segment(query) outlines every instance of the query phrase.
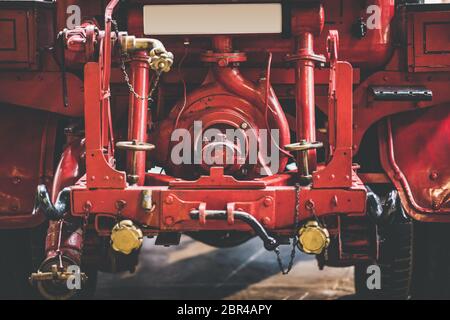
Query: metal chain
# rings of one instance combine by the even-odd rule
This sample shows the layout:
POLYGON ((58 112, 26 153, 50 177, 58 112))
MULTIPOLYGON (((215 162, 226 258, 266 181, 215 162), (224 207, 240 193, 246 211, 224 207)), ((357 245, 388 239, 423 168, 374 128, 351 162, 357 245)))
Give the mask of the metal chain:
POLYGON ((152 97, 159 83, 161 72, 156 72, 156 77, 153 84, 151 89, 147 97, 140 96, 135 90, 132 84, 131 83, 129 76, 126 70, 125 61, 125 59, 123 59, 127 56, 122 54, 120 56, 120 63, 121 63, 120 67, 125 80, 130 93, 132 93, 137 99, 144 100, 148 100, 150 104, 153 103, 154 99, 152 97))
POLYGON ((85 209, 85 213, 83 217, 82 228, 81 228, 84 235, 84 232, 86 232, 88 224, 89 224, 90 209, 85 209))
POLYGON ((59 264, 58 268, 63 269, 64 266, 63 265, 61 248, 62 238, 63 227, 65 222, 64 218, 58 221, 59 225, 59 230, 57 247, 56 251, 58 258, 59 264))
MULTIPOLYGON (((287 269, 285 269, 281 258, 279 247, 275 248, 274 252, 275 252, 278 264, 280 270, 283 275, 287 275, 291 270, 293 266, 296 254, 296 248, 298 239, 296 234, 292 240, 292 247, 291 251, 290 258, 287 269)), ((299 219, 300 203, 299 199, 300 193, 300 186, 301 185, 297 184, 295 185, 296 191, 296 201, 295 212, 294 225, 296 231, 299 226, 299 219)))
MULTIPOLYGON (((156 89, 159 84, 161 73, 160 71, 156 72, 156 77, 149 93, 147 97, 143 96, 140 96, 135 90, 132 84, 131 83, 130 78, 126 70, 125 62, 125 58, 129 58, 127 54, 122 52, 120 48, 120 68, 122 72, 124 79, 125 80, 130 93, 132 93, 137 99, 144 100, 148 100, 150 105, 154 100, 152 97, 156 89)), ((115 20, 111 20, 112 25, 117 38, 118 38, 119 34, 117 23, 115 20)))
MULTIPOLYGON (((315 206, 313 206, 310 210, 311 213, 318 224, 320 226, 326 229, 326 226, 324 222, 316 215, 315 206)), ((328 260, 328 248, 327 246, 323 252, 323 256, 325 260, 328 260)))

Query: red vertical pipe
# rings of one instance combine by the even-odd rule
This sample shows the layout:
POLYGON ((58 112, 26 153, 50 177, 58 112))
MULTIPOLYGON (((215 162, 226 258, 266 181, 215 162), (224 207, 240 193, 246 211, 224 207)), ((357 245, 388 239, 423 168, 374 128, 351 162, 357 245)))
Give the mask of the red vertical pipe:
MULTIPOLYGON (((148 109, 149 76, 148 54, 144 51, 138 51, 133 54, 131 64, 131 82, 138 97, 134 93, 130 93, 130 101, 128 131, 128 141, 136 140, 139 142, 147 142, 147 123, 149 114, 148 109)), ((136 173, 139 177, 137 183, 139 185, 143 185, 145 180, 145 173, 146 155, 145 151, 136 151, 136 173)), ((132 172, 133 161, 132 160, 132 152, 128 152, 127 158, 128 172, 132 172)))
MULTIPOLYGON (((297 44, 298 56, 303 57, 297 61, 296 66, 296 119, 297 141, 304 139, 310 142, 315 142, 316 140, 315 113, 314 70, 315 65, 313 59, 307 59, 313 55, 314 55, 313 46, 313 35, 309 32, 304 32, 299 35, 297 44)), ((317 163, 316 154, 316 150, 309 150, 308 155, 310 172, 316 169, 317 163)), ((298 164, 302 163, 302 156, 299 151, 297 154, 297 162, 298 164)))
POLYGON ((212 39, 213 44, 213 48, 218 52, 228 53, 232 52, 232 38, 229 36, 214 36, 212 39))

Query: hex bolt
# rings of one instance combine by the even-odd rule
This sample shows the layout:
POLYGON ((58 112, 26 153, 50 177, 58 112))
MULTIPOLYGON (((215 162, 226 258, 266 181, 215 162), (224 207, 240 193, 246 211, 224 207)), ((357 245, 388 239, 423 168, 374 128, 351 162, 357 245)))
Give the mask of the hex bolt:
POLYGON ((172 204, 173 202, 173 196, 169 195, 165 200, 166 204, 172 204))
POLYGON ((264 200, 264 206, 268 207, 272 205, 273 202, 271 197, 266 197, 264 200))
POLYGON ((168 216, 164 219, 164 223, 169 226, 173 225, 174 222, 174 218, 172 216, 168 216))
POLYGON ((262 224, 266 226, 271 222, 271 219, 268 217, 264 217, 262 220, 262 224))
POLYGON ((436 180, 438 177, 439 176, 437 172, 435 171, 434 171, 430 173, 430 179, 432 180, 436 180))

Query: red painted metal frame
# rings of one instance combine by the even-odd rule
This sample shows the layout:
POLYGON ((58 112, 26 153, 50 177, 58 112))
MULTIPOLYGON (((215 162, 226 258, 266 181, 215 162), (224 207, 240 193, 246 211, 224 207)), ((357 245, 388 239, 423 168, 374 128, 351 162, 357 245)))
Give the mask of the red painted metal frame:
POLYGON ((325 168, 313 173, 313 188, 347 188, 352 186, 352 159, 353 155, 352 148, 352 105, 352 76, 353 74, 351 65, 346 62, 332 60, 330 73, 332 80, 330 84, 329 97, 329 109, 328 113, 329 119, 329 140, 331 148, 331 159, 325 168))
MULTIPOLYGON (((200 181, 194 181, 179 183, 175 182, 170 186, 142 186, 129 187, 123 190, 107 190, 103 189, 89 190, 81 186, 72 188, 72 214, 76 216, 84 216, 87 203, 91 213, 100 213, 115 217, 132 219, 145 227, 144 232, 153 233, 160 231, 234 230, 241 230, 252 231, 248 225, 238 223, 231 225, 225 221, 208 221, 204 223, 190 219, 189 212, 193 209, 225 209, 231 205, 239 210, 243 210, 250 213, 270 230, 275 230, 279 233, 290 234, 294 232, 294 214, 296 192, 293 186, 271 186, 265 183, 247 182, 237 183, 230 177, 222 175, 221 169, 217 167, 218 171, 211 176, 203 176, 200 181), (155 207, 151 212, 144 210, 141 206, 142 194, 143 190, 151 192, 155 207)), ((302 188, 300 194, 300 220, 310 219, 314 215, 319 217, 335 213, 355 214, 364 215, 365 211, 366 191, 355 175, 355 185, 350 189, 325 189, 317 190, 309 188, 302 188)))
POLYGON ((97 63, 91 62, 86 64, 85 69, 85 123, 86 145, 86 183, 88 188, 117 188, 122 189, 126 187, 126 176, 124 172, 120 172, 111 167, 113 159, 109 156, 107 150, 105 150, 102 138, 102 130, 105 126, 104 119, 104 112, 105 108, 102 108, 102 103, 106 100, 101 96, 100 81, 100 69, 97 63))
MULTIPOLYGON (((257 181, 239 182, 214 170, 207 176, 198 181, 178 181, 174 178, 164 177, 168 180, 169 186, 124 187, 119 189, 113 179, 101 179, 102 186, 93 190, 88 186, 97 180, 91 177, 101 177, 105 170, 104 157, 100 158, 92 157, 90 139, 100 136, 100 126, 98 125, 86 130, 87 160, 87 187, 84 186, 84 179, 79 182, 79 186, 72 188, 72 215, 84 215, 87 207, 92 214, 99 213, 131 219, 150 228, 154 234, 155 230, 168 231, 184 231, 217 229, 244 230, 250 231, 248 226, 240 224, 230 226, 225 222, 210 222, 206 225, 201 225, 189 218, 189 211, 195 208, 222 209, 231 204, 249 212, 262 222, 268 229, 277 230, 282 233, 293 233, 296 191, 294 187, 285 185, 289 180, 273 178, 257 181), (151 191, 156 209, 150 213, 140 206, 143 190, 151 191), (272 188, 271 182, 276 183, 272 188)), ((300 211, 302 220, 310 218, 314 215, 319 216, 335 213, 344 213, 365 214, 365 189, 355 174, 352 187, 318 190, 320 189, 303 188, 300 192, 300 211)), ((88 84, 98 79, 98 64, 88 63, 85 70, 86 85, 93 89, 85 91, 88 96, 97 93, 98 99, 92 99, 97 105, 96 109, 92 104, 86 111, 86 122, 93 123, 90 119, 96 119, 95 123, 99 124, 99 93, 98 86, 88 84), (97 116, 88 114, 97 112, 97 116)), ((336 79, 340 78, 339 70, 337 70, 336 79)), ((110 166, 108 171, 116 171, 110 166)), ((100 141, 97 137, 97 146, 100 141)))
MULTIPOLYGON (((361 67, 362 83, 355 79, 357 84, 352 94, 349 67, 343 62, 337 62, 335 66, 340 78, 336 80, 336 85, 341 88, 331 100, 320 85, 327 85, 328 70, 316 71, 314 82, 316 86, 315 99, 319 108, 329 116, 329 138, 333 151, 331 160, 326 167, 320 166, 314 176, 312 193, 317 194, 331 190, 345 190, 349 184, 354 188, 359 184, 354 181, 351 166, 351 153, 347 152, 350 143, 355 154, 368 128, 388 116, 400 113, 399 117, 409 117, 426 109, 445 108, 450 103, 450 92, 448 88, 448 53, 437 54, 433 53, 421 54, 420 50, 425 45, 431 48, 444 45, 433 33, 423 33, 425 24, 432 22, 447 22, 449 12, 408 12, 405 17, 399 15, 395 24, 391 22, 394 17, 394 2, 390 0, 376 0, 371 3, 382 7, 382 30, 370 32, 362 39, 355 38, 349 31, 356 18, 364 15, 357 1, 346 3, 344 11, 338 10, 343 1, 323 1, 327 15, 323 33, 315 38, 315 52, 325 54, 325 39, 329 28, 338 29, 341 35, 341 46, 340 55, 353 64, 358 75, 361 67), (394 102, 374 101, 368 92, 368 87, 377 85, 396 86, 424 86, 433 91, 433 101, 415 102, 394 102), (404 48, 393 48, 393 30, 406 33, 408 40, 404 48), (353 93, 353 136, 349 133, 348 108, 353 93), (333 113, 333 105, 343 104, 333 113)), ((66 73, 70 108, 64 108, 62 101, 61 73, 54 57, 45 48, 53 41, 54 31, 48 22, 40 37, 46 37, 48 43, 37 38, 37 28, 35 16, 31 13, 27 33, 18 33, 16 39, 19 43, 30 41, 25 51, 30 61, 11 63, 0 58, 1 68, 36 68, 38 62, 42 70, 38 72, 20 71, 2 71, 0 78, 0 100, 2 104, 9 104, 76 117, 82 116, 84 107, 87 142, 87 175, 79 184, 85 184, 90 191, 117 189, 124 192, 124 198, 128 191, 124 173, 114 169, 113 146, 110 122, 110 78, 115 81, 111 67, 111 46, 110 37, 100 44, 100 64, 88 63, 85 68, 85 84, 71 72, 66 73), (44 49, 36 60, 36 45, 44 49), (52 94, 46 94, 51 85, 52 94)), ((361 177, 372 177, 375 173, 379 182, 392 182, 400 192, 403 204, 413 218, 425 221, 448 221, 446 208, 442 207, 438 213, 422 204, 424 211, 420 213, 421 208, 413 208, 410 197, 417 197, 413 189, 422 187, 411 184, 411 173, 403 170, 401 160, 405 155, 415 159, 415 155, 402 148, 395 142, 397 126, 393 121, 392 126, 393 144, 389 147, 389 135, 386 131, 380 135, 382 165, 389 179, 381 172, 367 174, 361 177), (404 175, 403 179, 396 179, 396 164, 404 175)), ((265 51, 274 52, 274 68, 271 79, 279 98, 291 99, 295 92, 290 89, 297 71, 287 69, 283 72, 285 54, 295 52, 294 39, 284 39, 276 35, 257 37, 238 35, 233 40, 234 48, 248 55, 254 66, 263 65, 267 56, 265 51)), ((61 0, 57 5, 58 26, 64 26, 66 18, 67 4, 82 4, 84 15, 95 17, 103 9, 100 3, 93 1, 61 0)), ((0 227, 22 227, 32 226, 42 221, 42 217, 9 214, 0 218, 0 227)), ((198 56, 210 47, 210 38, 192 37, 190 49, 192 56, 189 74, 199 73, 198 56)), ((142 28, 142 3, 131 1, 128 22, 128 32, 139 36, 142 28)), ((279 174, 266 184, 271 187, 290 188, 295 182, 295 178, 279 174)), ((181 56, 185 49, 179 37, 162 37, 163 41, 177 56, 181 56)), ((144 185, 168 186, 174 178, 145 174, 144 185)), ((316 18, 304 20, 315 29, 304 30, 302 19, 298 19, 292 30, 297 33, 315 32, 322 22, 316 18)), ((113 1, 108 7, 104 34, 111 34, 111 11, 118 1, 113 1)), ((446 188, 445 171, 434 182, 441 188, 446 188)), ((425 151, 431 155, 440 154, 438 142, 425 151)), ((242 71, 250 80, 257 80, 257 69, 248 72, 242 71)), ((50 138, 42 147, 47 152, 54 151, 50 138)), ((33 193, 24 189, 22 197, 32 199, 33 193)), ((294 18, 302 17, 302 10, 296 8, 293 13, 294 18)), ((173 84, 178 80, 168 76, 165 82, 173 84)), ((292 212, 291 208, 279 207, 284 212, 292 212)), ((32 168, 35 163, 34 159, 27 167, 32 168)), ((188 84, 194 84, 193 80, 187 77, 188 84)), ((297 97, 306 92, 297 90, 297 97)), ((441 124, 447 121, 444 113, 441 124)), ((334 201, 324 199, 323 204, 334 201)), ((167 3, 160 0, 148 2, 167 3)), ((411 143, 421 142, 422 137, 411 143)), ((427 139, 433 139, 433 135, 429 134, 427 139)), ((23 141, 23 143, 43 143, 23 141)), ((2 7, 10 4, 1 3, 2 7)))
MULTIPOLYGON (((101 89, 99 79, 109 79, 109 67, 111 51, 108 40, 104 39, 104 46, 99 59, 103 61, 103 69, 96 63, 86 63, 85 73, 86 171, 86 177, 80 180, 72 190, 72 214, 76 216, 91 213, 131 219, 144 226, 146 232, 165 231, 222 230, 250 230, 249 226, 238 222, 230 224, 233 220, 232 215, 228 221, 218 221, 192 220, 188 213, 193 209, 197 209, 204 213, 206 209, 225 209, 234 208, 248 212, 264 224, 266 228, 281 233, 293 234, 295 210, 297 193, 295 186, 285 184, 292 179, 276 178, 248 181, 238 181, 231 177, 224 175, 222 168, 212 168, 209 176, 204 176, 196 181, 181 181, 164 177, 165 182, 159 186, 126 186, 125 174, 114 169, 108 151, 104 147, 107 143, 101 138, 106 124, 102 123, 104 112, 109 110, 108 95, 109 85, 103 82, 101 89), (149 211, 141 207, 142 191, 151 192, 154 208, 149 211)), ((301 188, 299 196, 301 220, 336 213, 365 215, 366 192, 364 187, 356 175, 352 173, 351 154, 351 138, 338 138, 336 142, 333 160, 320 171, 337 177, 332 187, 326 188, 316 176, 312 187, 301 188), (340 153, 346 148, 350 148, 348 155, 341 160, 340 153), (341 172, 349 173, 342 183, 341 172), (316 183, 324 189, 313 188, 316 183)), ((349 64, 337 61, 337 38, 332 38, 335 42, 330 80, 331 93, 336 97, 351 96, 352 69, 349 64)), ((258 105, 262 99, 261 95, 252 89, 252 85, 245 81, 234 81, 240 78, 237 69, 222 66, 214 71, 218 81, 233 92, 238 92, 240 96, 249 96, 249 100, 258 105)), ((335 126, 347 123, 349 126, 343 126, 343 135, 351 137, 351 98, 339 99, 337 105, 332 98, 330 104, 335 110, 335 126)), ((134 111, 146 105, 132 96, 130 108, 131 137, 143 139, 142 132, 147 122, 140 117, 135 118, 134 111)), ((144 95, 147 88, 139 85, 148 80, 148 72, 144 71, 135 82, 138 86, 138 94, 144 95)), ((216 50, 227 51, 230 46, 227 38, 219 38, 216 42, 216 50)), ((310 71, 306 78, 300 77, 298 81, 310 89, 314 87, 314 82, 310 71)), ((314 108, 313 94, 304 107, 314 108)), ((311 129, 309 124, 304 130, 307 135, 311 137, 311 129)), ((278 104, 271 104, 276 110, 281 109, 278 104)), ((108 26, 108 16, 112 13, 107 10, 106 19, 108 26)), ((300 64, 301 74, 305 71, 300 64)), ((296 111, 303 113, 302 107, 296 111)))

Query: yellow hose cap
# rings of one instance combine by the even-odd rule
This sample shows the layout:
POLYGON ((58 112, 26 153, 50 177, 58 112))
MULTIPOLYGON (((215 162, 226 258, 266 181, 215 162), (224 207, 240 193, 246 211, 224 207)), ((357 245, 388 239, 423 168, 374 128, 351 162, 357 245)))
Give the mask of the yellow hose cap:
POLYGON ((320 254, 326 248, 327 248, 330 242, 329 233, 327 229, 320 226, 317 221, 311 220, 306 223, 298 232, 298 245, 299 249, 308 254, 320 254))
POLYGON ((111 235, 111 244, 113 249, 124 254, 130 254, 131 252, 140 248, 142 244, 143 240, 143 234, 141 230, 133 224, 132 220, 122 220, 113 227, 111 235))

